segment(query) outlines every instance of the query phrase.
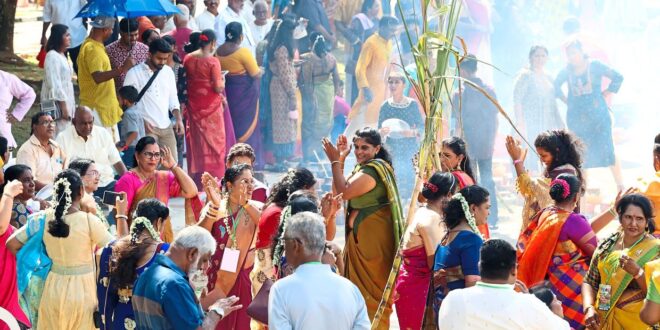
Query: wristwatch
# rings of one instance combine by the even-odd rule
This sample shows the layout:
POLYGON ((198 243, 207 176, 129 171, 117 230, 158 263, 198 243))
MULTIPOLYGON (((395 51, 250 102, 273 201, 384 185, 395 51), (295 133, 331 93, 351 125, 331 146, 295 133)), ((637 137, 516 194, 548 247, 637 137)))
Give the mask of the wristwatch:
POLYGON ((224 315, 224 312, 220 307, 217 306, 209 308, 209 312, 215 312, 220 318, 220 320, 223 319, 224 315))

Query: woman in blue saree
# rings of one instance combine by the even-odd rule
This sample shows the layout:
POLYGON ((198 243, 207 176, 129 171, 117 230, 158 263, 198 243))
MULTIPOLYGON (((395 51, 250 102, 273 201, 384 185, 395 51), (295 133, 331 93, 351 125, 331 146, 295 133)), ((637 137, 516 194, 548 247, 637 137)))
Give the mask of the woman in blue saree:
POLYGON ((444 219, 447 231, 436 251, 433 266, 434 275, 431 281, 423 324, 423 328, 437 324, 438 317, 437 313, 443 300, 450 291, 473 286, 480 279, 478 267, 480 248, 484 242, 477 226, 487 223, 490 206, 489 194, 487 190, 477 185, 473 185, 462 189, 454 195, 445 208, 444 219))

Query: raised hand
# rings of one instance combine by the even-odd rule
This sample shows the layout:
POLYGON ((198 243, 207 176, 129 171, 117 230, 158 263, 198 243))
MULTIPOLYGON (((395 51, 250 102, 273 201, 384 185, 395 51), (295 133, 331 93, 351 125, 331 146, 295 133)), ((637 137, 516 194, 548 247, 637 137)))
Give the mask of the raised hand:
POLYGON ((170 149, 166 146, 162 146, 161 148, 162 156, 162 166, 167 169, 173 169, 173 167, 177 165, 177 163, 172 154, 170 149))
POLYGON ((346 135, 340 134, 337 140, 337 147, 339 151, 340 155, 340 161, 344 161, 350 153, 353 145, 349 145, 346 135))
POLYGON ((207 172, 204 172, 201 179, 207 198, 207 202, 210 202, 214 207, 219 207, 222 199, 222 196, 216 178, 207 172))
POLYGON ((115 205, 116 209, 118 215, 128 215, 128 203, 126 195, 126 192, 120 192, 116 199, 115 205))
POLYGON ((509 154, 512 160, 516 161, 518 160, 523 161, 526 157, 526 149, 525 149, 521 146, 520 142, 516 140, 511 136, 510 135, 506 137, 506 141, 505 143, 507 151, 509 154))
POLYGON ((22 182, 18 180, 11 180, 5 185, 4 189, 4 193, 9 195, 13 197, 15 197, 23 193, 23 189, 24 187, 22 182))

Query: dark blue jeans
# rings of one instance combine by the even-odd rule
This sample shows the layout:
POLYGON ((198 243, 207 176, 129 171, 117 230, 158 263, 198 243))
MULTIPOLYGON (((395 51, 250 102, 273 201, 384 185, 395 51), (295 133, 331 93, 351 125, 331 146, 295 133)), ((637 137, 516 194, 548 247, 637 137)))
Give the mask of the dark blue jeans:
POLYGON ((489 225, 493 226, 497 224, 498 220, 498 206, 495 185, 493 178, 492 165, 492 159, 483 159, 475 161, 476 165, 479 175, 478 185, 482 186, 489 192, 490 196, 490 204, 491 202, 490 214, 488 220, 489 225))

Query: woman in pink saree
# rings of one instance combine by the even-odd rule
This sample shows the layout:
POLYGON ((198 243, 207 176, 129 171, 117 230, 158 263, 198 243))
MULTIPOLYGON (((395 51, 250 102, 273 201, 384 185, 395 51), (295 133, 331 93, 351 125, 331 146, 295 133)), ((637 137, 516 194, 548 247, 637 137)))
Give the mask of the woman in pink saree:
MULTIPOLYGON (((196 223, 203 205, 198 197, 198 191, 193 181, 182 168, 178 166, 171 153, 167 147, 160 148, 153 137, 145 136, 138 141, 135 152, 135 160, 136 166, 122 176, 116 183, 115 192, 125 192, 129 211, 128 224, 130 228, 131 216, 134 212, 137 205, 142 199, 155 198, 167 205, 171 197, 186 197, 186 224, 192 224, 196 223), (165 170, 158 170, 160 164, 165 170)), ((169 244, 173 239, 172 224, 169 218, 163 222, 162 240, 169 244)))
POLYGON ((422 194, 427 201, 425 206, 417 210, 405 233, 402 253, 403 261, 395 287, 394 302, 397 312, 400 329, 421 329, 427 298, 432 276, 433 261, 436 249, 446 232, 446 228, 442 220, 442 210, 445 203, 454 193, 458 187, 458 181, 454 175, 446 172, 437 172, 423 185, 422 194))

